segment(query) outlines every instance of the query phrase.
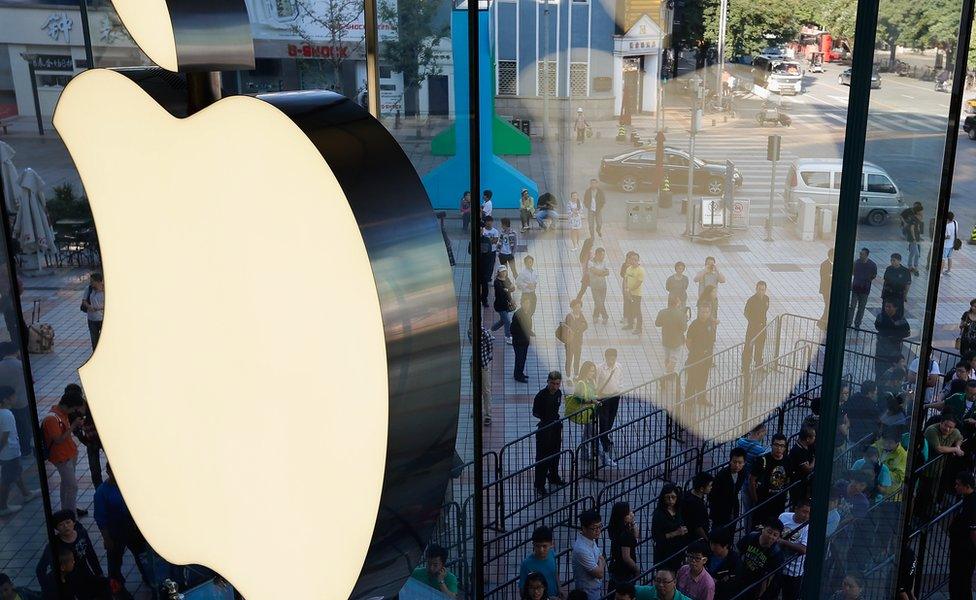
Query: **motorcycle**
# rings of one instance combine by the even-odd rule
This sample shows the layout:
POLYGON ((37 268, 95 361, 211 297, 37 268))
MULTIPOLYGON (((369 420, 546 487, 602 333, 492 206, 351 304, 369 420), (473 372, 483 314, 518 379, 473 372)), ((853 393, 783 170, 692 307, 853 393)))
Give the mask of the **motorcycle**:
POLYGON ((779 106, 773 106, 763 105, 755 118, 760 126, 765 127, 767 123, 777 126, 781 125, 787 127, 791 126, 792 120, 789 116, 782 111, 779 106))
POLYGON ((936 92, 943 92, 947 93, 951 91, 952 85, 951 79, 947 79, 945 80, 936 80, 934 88, 936 92))

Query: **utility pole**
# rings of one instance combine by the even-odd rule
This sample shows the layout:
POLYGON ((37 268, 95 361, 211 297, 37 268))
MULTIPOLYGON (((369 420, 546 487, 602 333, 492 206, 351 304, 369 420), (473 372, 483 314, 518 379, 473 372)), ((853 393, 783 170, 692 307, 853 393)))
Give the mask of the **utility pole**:
POLYGON ((771 135, 768 137, 767 150, 767 160, 771 161, 771 175, 768 214, 766 222, 766 234, 765 241, 769 242, 773 241, 773 209, 776 173, 776 169, 777 163, 780 158, 781 135, 771 135))
MULTIPOLYGON (((699 128, 701 117, 700 109, 698 108, 697 103, 693 102, 691 109, 691 122, 689 131, 690 137, 686 198, 686 228, 684 235, 691 237, 694 236, 694 208, 693 199, 695 139, 699 128)), ((699 97, 703 97, 704 87, 704 81, 698 77, 696 84, 696 92, 699 97)))
POLYGON ((728 0, 721 0, 720 5, 720 17, 718 35, 717 61, 718 65, 716 85, 716 93, 719 100, 719 106, 722 106, 722 88, 723 90, 722 81, 724 71, 725 55, 725 43, 727 24, 728 0))
POLYGON ((542 140, 548 139, 548 129, 550 116, 549 111, 550 82, 551 80, 549 70, 550 61, 549 58, 549 25, 550 5, 549 0, 545 0, 544 4, 543 19, 543 36, 544 40, 543 49, 543 59, 544 63, 543 74, 543 121, 542 140))

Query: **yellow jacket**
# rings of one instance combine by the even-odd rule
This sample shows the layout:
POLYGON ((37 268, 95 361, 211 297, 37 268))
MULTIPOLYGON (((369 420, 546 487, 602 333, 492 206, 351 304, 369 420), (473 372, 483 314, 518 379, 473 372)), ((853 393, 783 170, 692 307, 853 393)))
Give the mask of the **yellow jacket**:
POLYGON ((642 266, 629 266, 626 271, 624 280, 625 286, 624 286, 628 294, 638 297, 642 296, 642 287, 645 276, 645 271, 642 266))

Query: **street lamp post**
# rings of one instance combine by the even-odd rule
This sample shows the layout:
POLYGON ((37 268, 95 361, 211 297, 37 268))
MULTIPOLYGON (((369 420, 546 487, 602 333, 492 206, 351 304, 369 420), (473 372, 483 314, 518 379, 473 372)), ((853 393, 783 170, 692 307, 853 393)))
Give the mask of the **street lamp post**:
MULTIPOLYGON (((685 236, 694 236, 694 210, 693 199, 694 165, 695 141, 699 127, 700 113, 697 104, 693 100, 691 108, 691 120, 689 132, 690 136, 686 199, 686 225, 685 236)), ((700 97, 703 96, 704 86, 704 81, 698 78, 696 88, 696 92, 700 97)))
POLYGON ((724 72, 726 35, 728 6, 728 0, 721 0, 720 7, 720 15, 717 46, 717 65, 718 65, 716 85, 716 93, 721 107, 722 102, 722 77, 724 72))
POLYGON ((549 17, 550 13, 549 4, 549 0, 545 0, 544 4, 543 19, 543 32, 544 44, 543 59, 544 63, 543 74, 543 122, 542 139, 548 140, 549 112, 550 79, 549 68, 550 63, 549 56, 549 17))

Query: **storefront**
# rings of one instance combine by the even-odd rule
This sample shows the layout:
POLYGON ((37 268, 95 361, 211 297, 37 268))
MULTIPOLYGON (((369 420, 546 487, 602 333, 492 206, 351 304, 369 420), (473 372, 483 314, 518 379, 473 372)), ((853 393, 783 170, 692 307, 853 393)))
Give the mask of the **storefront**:
POLYGON ((615 36, 613 53, 614 79, 615 116, 649 113, 656 111, 661 64, 663 33, 658 25, 646 13, 622 36, 615 36))

